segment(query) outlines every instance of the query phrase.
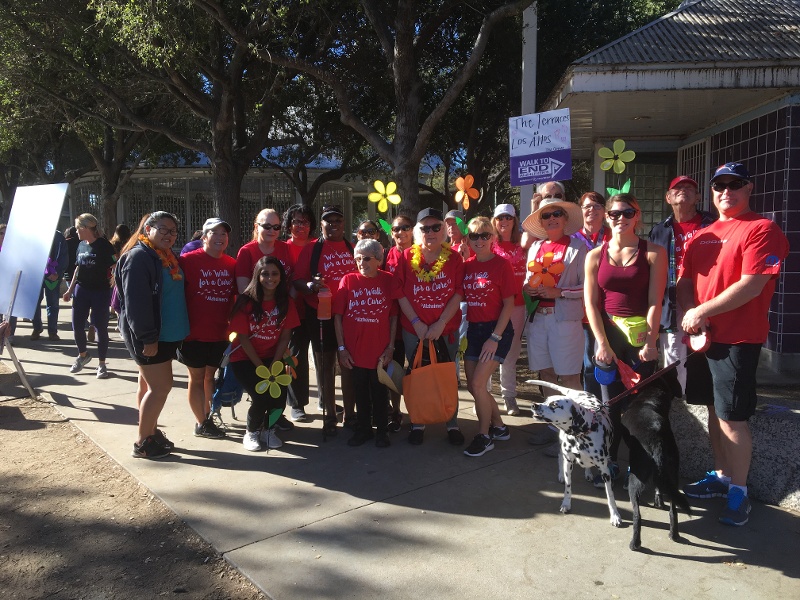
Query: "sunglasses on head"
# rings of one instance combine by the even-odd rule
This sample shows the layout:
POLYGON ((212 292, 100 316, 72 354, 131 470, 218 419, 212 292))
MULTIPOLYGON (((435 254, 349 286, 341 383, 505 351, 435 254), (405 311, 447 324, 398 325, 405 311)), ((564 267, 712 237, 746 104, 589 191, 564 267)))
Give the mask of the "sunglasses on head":
POLYGON ((498 216, 495 218, 498 220, 513 220, 515 217, 508 214, 502 214, 498 216))
POLYGON ((441 231, 442 225, 440 224, 436 224, 432 225, 422 226, 420 228, 422 232, 426 234, 432 232, 437 233, 441 231))
POLYGON ((373 228, 361 228, 363 229, 359 229, 359 233, 363 235, 372 235, 376 234, 377 230, 373 228))
POLYGON ((402 224, 404 225, 397 225, 392 227, 392 231, 395 233, 404 232, 410 231, 413 227, 413 226, 406 224, 402 224))
POLYGON ((544 194, 543 199, 559 199, 559 200, 563 199, 563 194, 559 193, 545 195, 544 194))
POLYGON ((476 241, 479 239, 485 241, 490 240, 493 234, 489 232, 477 233, 471 232, 467 235, 471 241, 476 241))
POLYGON ((547 220, 552 217, 557 218, 563 217, 565 214, 564 210, 558 209, 551 212, 544 212, 540 215, 542 220, 547 220))
POLYGON ((750 182, 743 179, 737 179, 725 183, 717 181, 711 184, 713 191, 721 193, 727 189, 733 191, 738 190, 746 186, 750 182))
POLYGON ((278 224, 258 223, 258 226, 267 231, 271 229, 275 231, 280 231, 282 225, 278 224))
POLYGON ((608 217, 612 220, 616 220, 623 216, 626 219, 632 219, 636 215, 638 211, 632 208, 628 208, 623 210, 611 210, 607 212, 608 217))

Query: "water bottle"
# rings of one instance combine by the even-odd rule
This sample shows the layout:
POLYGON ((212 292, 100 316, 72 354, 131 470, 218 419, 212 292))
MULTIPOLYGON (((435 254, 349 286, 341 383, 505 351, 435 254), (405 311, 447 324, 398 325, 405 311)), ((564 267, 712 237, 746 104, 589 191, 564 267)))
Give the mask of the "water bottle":
POLYGON ((331 320, 331 302, 332 294, 329 288, 325 287, 319 290, 317 295, 318 301, 317 318, 320 320, 331 320))

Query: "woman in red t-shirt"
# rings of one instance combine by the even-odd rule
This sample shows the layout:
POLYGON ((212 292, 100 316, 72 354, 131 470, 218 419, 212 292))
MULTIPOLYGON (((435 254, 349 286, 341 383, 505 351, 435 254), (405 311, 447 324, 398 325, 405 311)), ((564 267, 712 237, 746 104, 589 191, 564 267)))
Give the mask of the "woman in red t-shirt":
POLYGON ((282 445, 270 423, 274 424, 284 409, 287 387, 279 385, 279 395, 273 398, 269 388, 260 394, 256 389, 257 384, 264 379, 255 370, 265 364, 274 375, 273 367, 280 364, 288 345, 292 330, 300 324, 294 304, 290 299, 288 279, 281 263, 276 257, 263 257, 256 264, 250 281, 236 301, 232 312, 230 332, 234 334, 233 344, 239 346, 230 356, 230 365, 236 378, 247 391, 251 398, 251 405, 248 411, 246 432, 243 438, 243 446, 250 451, 262 450, 262 443, 270 448, 277 448, 282 445))
POLYGON ((495 237, 493 225, 487 217, 476 217, 470 221, 466 238, 474 255, 465 262, 463 287, 467 310, 467 348, 464 354, 464 365, 468 388, 474 399, 479 422, 479 432, 464 452, 468 456, 477 457, 494 448, 494 440, 510 440, 510 431, 504 424, 497 404, 487 388, 487 384, 492 374, 505 359, 511 347, 515 333, 510 320, 514 309, 515 278, 511 263, 493 252, 495 237))
POLYGON ((291 278, 295 262, 286 243, 278 240, 282 226, 280 216, 274 209, 266 208, 259 212, 254 221, 253 240, 241 247, 237 255, 236 274, 237 288, 240 294, 250 281, 254 267, 259 259, 266 256, 274 256, 280 261, 287 276, 291 278))

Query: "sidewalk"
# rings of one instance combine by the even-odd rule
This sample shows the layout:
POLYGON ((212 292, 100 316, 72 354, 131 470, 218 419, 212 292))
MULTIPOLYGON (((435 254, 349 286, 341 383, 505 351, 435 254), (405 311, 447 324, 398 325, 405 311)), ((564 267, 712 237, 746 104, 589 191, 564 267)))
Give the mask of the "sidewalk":
MULTIPOLYGON (((29 342, 30 323, 18 323, 15 348, 34 389, 51 397, 62 413, 153 492, 271 598, 434 598, 439 599, 500 598, 518 595, 559 598, 729 598, 800 598, 800 515, 756 502, 748 525, 735 529, 717 523, 721 500, 692 501, 694 516, 679 515, 683 545, 667 539, 668 513, 643 506, 643 553, 629 552, 631 508, 621 484, 614 486, 624 527, 611 528, 603 490, 596 490, 575 471, 572 515, 558 513, 564 486, 556 482, 557 464, 526 440, 537 429, 527 412, 507 419, 513 437, 479 459, 468 458, 447 443, 443 426, 428 427, 422 447, 408 445, 405 431, 393 435, 391 448, 347 447, 348 429, 323 443, 314 399, 308 412, 315 420, 280 435, 286 444, 280 450, 253 454, 241 448, 244 421, 231 422, 229 408, 222 413, 233 429, 228 440, 195 439, 186 394, 186 369, 175 361, 175 384, 159 423, 179 450, 161 462, 130 457, 137 419, 135 404, 136 368, 113 331, 108 380, 95 379, 96 350, 90 345, 93 360, 76 376, 68 372, 76 352, 66 320, 70 312, 62 307, 61 342, 29 342)), ((461 389, 460 423, 468 441, 477 431, 469 395, 461 389)), ((26 396, 22 387, 0 389, 0 396, 26 396)), ((244 419, 247 404, 238 406, 237 417, 244 419)), ((524 408, 532 398, 522 398, 524 408)))

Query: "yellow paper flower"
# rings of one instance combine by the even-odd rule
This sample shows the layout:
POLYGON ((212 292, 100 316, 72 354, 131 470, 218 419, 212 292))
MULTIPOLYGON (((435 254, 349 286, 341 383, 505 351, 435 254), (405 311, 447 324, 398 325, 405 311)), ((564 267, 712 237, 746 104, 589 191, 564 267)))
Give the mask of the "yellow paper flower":
POLYGON ((542 258, 542 262, 532 261, 528 262, 528 270, 530 274, 528 282, 529 287, 537 287, 541 285, 545 287, 555 287, 555 280, 553 276, 561 273, 566 269, 562 260, 553 264, 553 252, 548 252, 542 258))
POLYGON ((480 194, 478 190, 472 187, 474 183, 474 177, 468 173, 465 177, 457 177, 455 184, 458 191, 455 193, 455 201, 458 203, 462 203, 464 210, 468 210, 470 205, 470 199, 475 199, 479 198, 480 194))
POLYGON ((382 181, 376 180, 373 184, 376 191, 369 194, 368 199, 372 202, 378 203, 377 211, 382 212, 387 212, 389 202, 396 205, 400 203, 401 199, 400 195, 395 193, 397 189, 396 183, 392 181, 385 185, 382 181))
POLYGON ((618 139, 613 142, 613 150, 605 147, 598 149, 598 155, 604 159, 600 166, 602 170, 607 171, 613 168, 615 174, 621 174, 626 168, 626 163, 633 161, 636 156, 635 152, 631 150, 625 150, 625 141, 618 139))
POLYGON ((287 387, 292 382, 292 377, 285 373, 285 364, 281 361, 275 361, 270 368, 262 365, 256 368, 256 375, 263 379, 256 384, 255 391, 259 394, 263 394, 268 390, 271 397, 276 398, 280 397, 281 391, 281 386, 287 387))

